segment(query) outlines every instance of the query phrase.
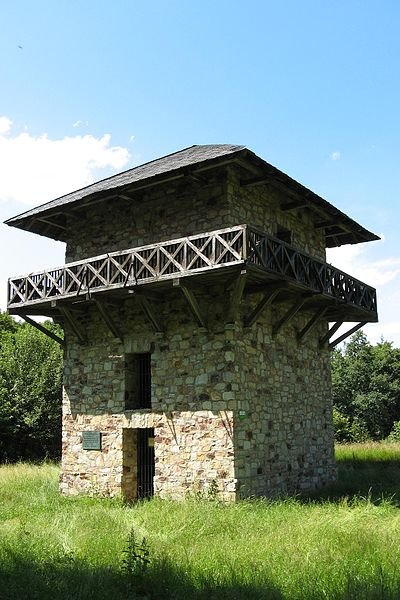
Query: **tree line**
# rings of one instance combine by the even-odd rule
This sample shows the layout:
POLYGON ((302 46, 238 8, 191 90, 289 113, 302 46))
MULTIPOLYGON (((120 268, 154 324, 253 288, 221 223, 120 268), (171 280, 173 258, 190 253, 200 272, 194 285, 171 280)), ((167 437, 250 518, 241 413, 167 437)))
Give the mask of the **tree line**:
MULTIPOLYGON (((22 460, 34 460, 46 458, 59 458, 61 451, 61 409, 62 387, 62 350, 60 345, 28 324, 18 322, 8 315, 0 312, 0 462, 22 460)), ((51 322, 42 324, 60 336, 59 327, 51 322)))
MULTIPOLYGON (((28 324, 18 322, 8 315, 0 312, 0 461, 31 460, 59 457, 61 452, 62 349, 60 345, 28 324)), ((337 441, 358 441, 387 439, 400 440, 400 350, 385 340, 373 346, 363 332, 359 331, 341 349, 335 349, 332 355, 332 387, 335 434, 337 441)), ((49 321, 43 325, 58 335, 62 335, 59 327, 49 321)))

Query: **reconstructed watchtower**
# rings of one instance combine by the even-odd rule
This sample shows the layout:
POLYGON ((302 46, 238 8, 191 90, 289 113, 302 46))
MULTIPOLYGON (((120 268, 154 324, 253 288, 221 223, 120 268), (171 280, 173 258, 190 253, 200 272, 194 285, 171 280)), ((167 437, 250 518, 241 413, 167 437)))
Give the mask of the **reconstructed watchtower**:
POLYGON ((86 493, 123 494, 128 500, 154 494, 181 499, 189 492, 216 489, 225 500, 252 495, 273 495, 322 486, 335 478, 329 356, 329 349, 364 323, 377 320, 376 290, 326 263, 325 248, 379 239, 336 208, 242 146, 212 145, 190 147, 94 184, 8 220, 6 224, 66 242, 66 265, 9 280, 8 310, 41 328, 28 315, 48 315, 65 325, 64 393, 61 491, 67 494, 86 493), (354 322, 346 335, 332 338, 344 321, 354 322))

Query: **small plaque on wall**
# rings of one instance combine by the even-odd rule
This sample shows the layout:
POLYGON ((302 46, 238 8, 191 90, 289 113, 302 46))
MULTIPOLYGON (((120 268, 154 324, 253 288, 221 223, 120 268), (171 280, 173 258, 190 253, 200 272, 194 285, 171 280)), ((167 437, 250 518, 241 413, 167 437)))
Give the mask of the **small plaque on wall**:
POLYGON ((101 450, 101 432, 95 431, 83 431, 82 434, 82 446, 84 450, 101 450))

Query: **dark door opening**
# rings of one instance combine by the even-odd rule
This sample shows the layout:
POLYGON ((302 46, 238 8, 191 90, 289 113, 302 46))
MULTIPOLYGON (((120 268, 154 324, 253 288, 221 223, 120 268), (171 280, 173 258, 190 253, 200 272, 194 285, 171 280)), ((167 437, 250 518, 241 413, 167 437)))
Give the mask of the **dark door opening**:
POLYGON ((154 428, 139 428, 137 431, 137 496, 139 499, 152 497, 154 492, 154 486, 153 481, 155 468, 154 451, 154 428))

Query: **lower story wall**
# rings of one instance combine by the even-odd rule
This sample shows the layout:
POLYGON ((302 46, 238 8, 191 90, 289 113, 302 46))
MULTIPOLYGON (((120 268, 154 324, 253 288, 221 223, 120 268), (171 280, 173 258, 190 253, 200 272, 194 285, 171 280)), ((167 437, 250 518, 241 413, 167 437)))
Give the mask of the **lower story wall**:
POLYGON ((138 464, 135 437, 131 432, 140 428, 154 428, 154 493, 163 498, 182 499, 191 494, 207 495, 216 492, 223 500, 233 500, 236 496, 236 486, 233 444, 233 411, 185 411, 166 413, 127 411, 125 413, 108 415, 64 415, 63 430, 63 454, 60 487, 62 492, 68 495, 85 494, 114 496, 121 495, 130 501, 137 497, 138 464), (101 450, 83 450, 84 431, 101 432, 101 450))

